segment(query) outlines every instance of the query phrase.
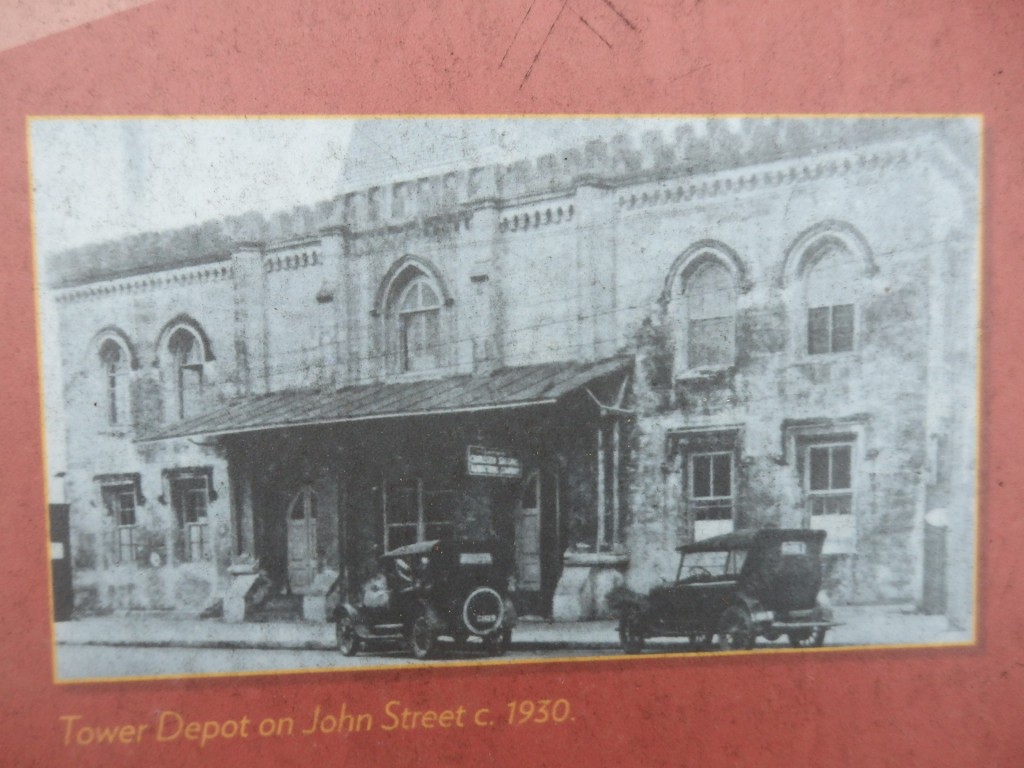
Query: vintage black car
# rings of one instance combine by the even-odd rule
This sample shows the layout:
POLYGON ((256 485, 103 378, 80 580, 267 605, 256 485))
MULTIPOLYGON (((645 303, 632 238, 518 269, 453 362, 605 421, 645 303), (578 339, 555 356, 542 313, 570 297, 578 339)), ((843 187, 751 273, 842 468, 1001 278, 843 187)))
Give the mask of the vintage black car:
POLYGON ((471 638, 477 638, 481 647, 491 655, 503 655, 509 647, 517 615, 507 593, 507 580, 498 565, 493 542, 465 542, 443 539, 421 542, 397 548, 380 557, 381 574, 364 585, 355 600, 343 602, 335 611, 337 645, 342 653, 350 657, 372 642, 405 643, 415 659, 429 659, 437 653, 439 638, 446 637, 467 648, 471 638))
POLYGON ((681 557, 675 581, 656 586, 645 596, 630 592, 619 596, 617 607, 620 616, 619 631, 621 646, 626 653, 640 653, 648 636, 685 636, 696 649, 710 649, 716 636, 718 647, 725 650, 752 648, 759 635, 773 641, 785 634, 793 647, 822 646, 827 630, 835 625, 825 595, 819 592, 822 583, 821 552, 826 533, 819 530, 766 528, 758 530, 746 529, 680 546, 681 557))

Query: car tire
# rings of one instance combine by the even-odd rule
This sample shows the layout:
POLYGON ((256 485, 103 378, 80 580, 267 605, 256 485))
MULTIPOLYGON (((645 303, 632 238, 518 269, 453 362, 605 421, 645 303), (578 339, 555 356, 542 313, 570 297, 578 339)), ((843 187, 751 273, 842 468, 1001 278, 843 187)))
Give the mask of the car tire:
POLYGON ((509 629, 504 629, 483 638, 484 649, 489 656, 497 657, 504 656, 507 652, 511 644, 512 631, 509 629))
POLYGON ((788 640, 792 648, 810 648, 822 646, 827 632, 826 628, 820 627, 812 628, 814 629, 788 633, 788 640))
POLYGON ((336 640, 338 648, 342 654, 349 657, 354 656, 358 653, 361 648, 362 643, 357 633, 355 623, 351 617, 347 615, 343 615, 336 621, 336 640))
POLYGON ((620 644, 624 652, 631 655, 641 653, 645 644, 644 624, 642 612, 637 609, 630 609, 625 612, 620 620, 619 629, 620 644))
POLYGON ((751 619, 748 612, 742 608, 734 606, 724 610, 719 622, 718 643, 720 650, 747 650, 754 647, 756 637, 751 619))
POLYGON ((437 651, 438 639, 436 631, 431 627, 430 622, 425 612, 421 612, 413 621, 409 627, 407 639, 411 655, 418 660, 426 660, 435 656, 437 651))

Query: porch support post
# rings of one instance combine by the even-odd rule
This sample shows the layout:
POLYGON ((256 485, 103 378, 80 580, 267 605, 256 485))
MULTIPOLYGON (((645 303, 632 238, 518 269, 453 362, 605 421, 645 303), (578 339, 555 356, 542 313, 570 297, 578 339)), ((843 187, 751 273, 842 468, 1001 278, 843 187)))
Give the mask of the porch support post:
POLYGON ((426 540, 426 526, 424 505, 423 482, 422 478, 417 478, 417 527, 417 541, 421 542, 426 540))
POLYGON ((612 459, 613 463, 612 472, 612 547, 617 550, 619 544, 620 516, 620 493, 619 480, 620 470, 621 432, 620 421, 617 417, 613 419, 613 448, 612 459))
POLYGON ((595 551, 600 552, 604 546, 605 538, 605 510, 606 506, 605 493, 605 453, 603 431, 603 426, 599 420, 597 429, 597 539, 595 551))

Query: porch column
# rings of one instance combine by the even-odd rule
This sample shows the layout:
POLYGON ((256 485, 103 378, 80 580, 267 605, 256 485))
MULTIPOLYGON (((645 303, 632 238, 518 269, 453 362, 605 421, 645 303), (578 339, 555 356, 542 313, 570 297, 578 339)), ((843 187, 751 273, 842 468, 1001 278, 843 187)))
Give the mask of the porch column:
POLYGON ((612 550, 617 550, 619 545, 620 525, 620 472, 621 432, 620 420, 616 417, 613 421, 612 430, 613 439, 612 458, 612 527, 612 550))
POLYGON ((602 424, 599 421, 597 430, 597 538, 595 552, 601 551, 605 541, 605 454, 602 424))

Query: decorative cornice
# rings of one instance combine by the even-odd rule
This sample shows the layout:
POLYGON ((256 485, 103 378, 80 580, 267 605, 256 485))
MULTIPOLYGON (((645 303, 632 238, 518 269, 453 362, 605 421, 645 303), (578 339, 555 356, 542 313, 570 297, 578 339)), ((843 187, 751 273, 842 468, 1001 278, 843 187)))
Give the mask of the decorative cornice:
POLYGON ((860 152, 838 152, 816 158, 800 158, 789 161, 780 161, 760 167, 752 166, 717 172, 684 181, 665 180, 651 184, 647 188, 621 192, 617 201, 620 209, 626 211, 744 192, 780 187, 805 182, 846 175, 867 170, 881 171, 907 166, 914 158, 908 146, 893 144, 869 147, 860 152))
POLYGON ((320 264, 323 260, 316 250, 282 254, 269 254, 264 257, 264 270, 268 273, 287 270, 295 270, 320 264))
POLYGON ((572 203, 565 206, 552 206, 537 208, 533 210, 506 215, 501 217, 498 224, 498 229, 501 233, 522 231, 571 222, 575 216, 575 207, 572 203))
POLYGON ((70 303, 99 297, 136 294, 171 286, 181 286, 208 283, 231 279, 232 269, 230 262, 223 262, 219 264, 185 268, 169 271, 155 272, 133 277, 102 281, 78 287, 58 290, 53 293, 57 303, 70 303))

